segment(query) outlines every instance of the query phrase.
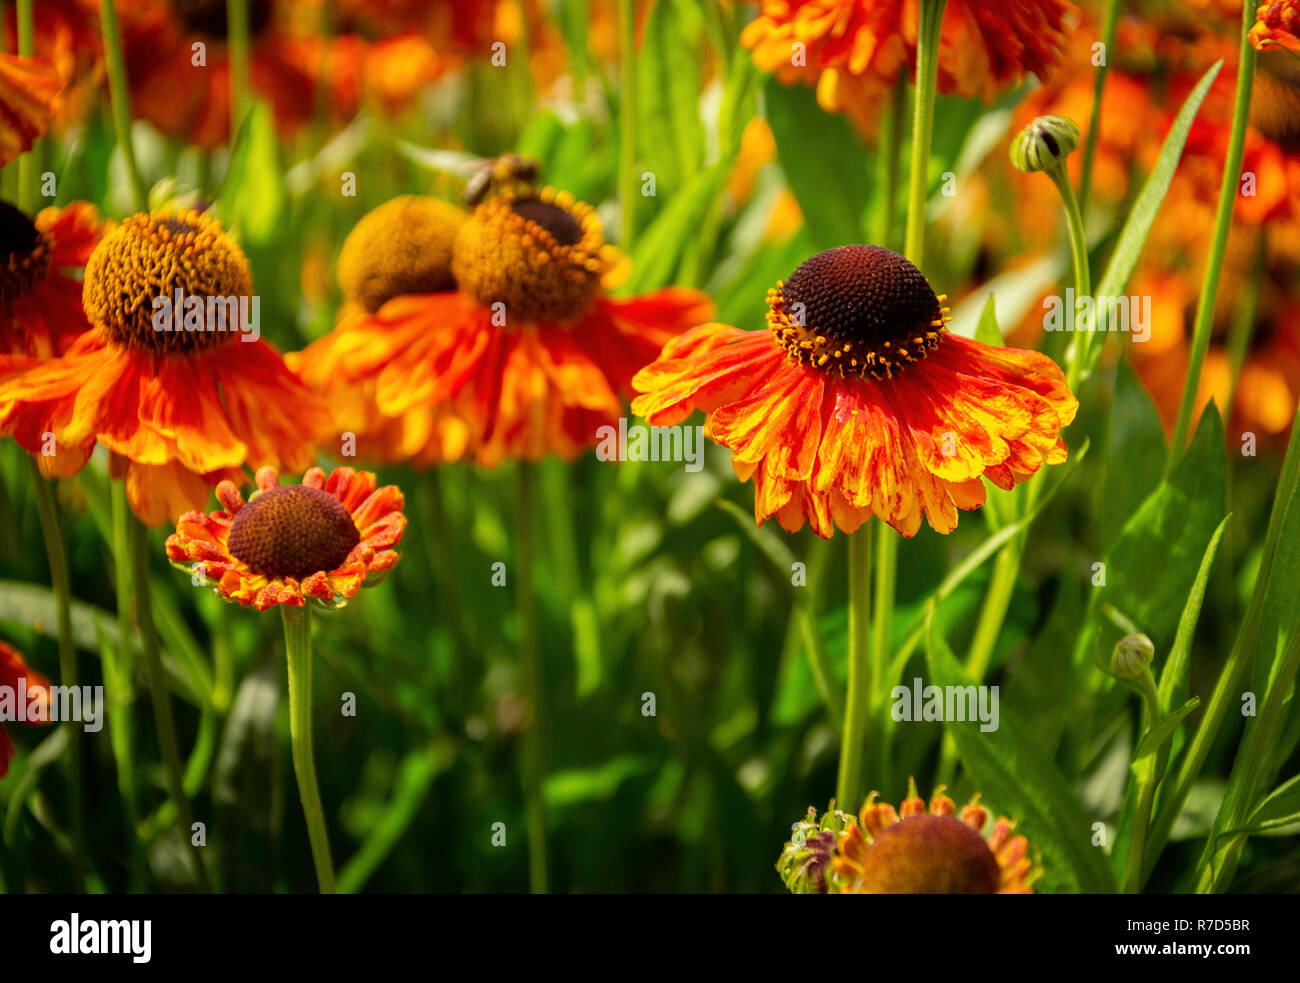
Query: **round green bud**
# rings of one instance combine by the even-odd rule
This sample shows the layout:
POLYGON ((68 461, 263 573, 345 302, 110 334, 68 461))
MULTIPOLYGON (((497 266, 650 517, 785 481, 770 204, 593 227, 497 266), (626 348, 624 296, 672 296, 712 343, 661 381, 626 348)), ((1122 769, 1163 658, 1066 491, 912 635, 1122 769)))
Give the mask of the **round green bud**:
POLYGON ((1113 650, 1111 660, 1111 671, 1117 677, 1123 679, 1134 679, 1140 677, 1152 661, 1155 650, 1152 641, 1144 634, 1128 634, 1116 644, 1113 650))
POLYGON ((1077 125, 1071 120, 1062 116, 1050 115, 1037 117, 1014 138, 1010 147, 1010 159, 1015 167, 1024 172, 1034 172, 1054 169, 1062 165, 1064 161, 1078 146, 1080 135, 1077 125))

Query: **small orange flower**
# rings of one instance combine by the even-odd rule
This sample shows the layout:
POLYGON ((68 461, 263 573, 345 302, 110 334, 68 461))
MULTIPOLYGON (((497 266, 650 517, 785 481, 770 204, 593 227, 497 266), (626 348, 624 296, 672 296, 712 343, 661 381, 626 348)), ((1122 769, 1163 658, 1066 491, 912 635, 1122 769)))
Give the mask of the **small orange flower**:
POLYGON ((223 598, 263 611, 275 605, 303 607, 309 598, 327 607, 342 607, 368 581, 374 585, 398 562, 397 546, 406 526, 403 495, 395 485, 376 488, 376 475, 339 467, 328 476, 317 466, 306 471, 301 485, 280 485, 275 469, 266 466, 256 473, 258 489, 246 503, 235 485, 222 481, 216 495, 224 509, 211 513, 189 512, 182 516, 165 546, 171 561, 216 590, 223 598))
POLYGON ((1256 23, 1249 32, 1250 43, 1258 50, 1263 50, 1268 46, 1277 46, 1300 55, 1300 0, 1270 0, 1258 6, 1256 23))
POLYGON ((44 58, 0 54, 0 167, 6 164, 31 148, 33 142, 44 134, 56 114, 64 82, 52 61, 44 58))
POLYGON ((1013 823, 1005 817, 998 818, 985 836, 990 813, 978 803, 978 794, 958 814, 954 801, 937 789, 928 806, 916 793, 915 783, 910 783, 909 794, 897 811, 889 803, 877 803, 874 791, 859 813, 858 822, 841 833, 831 864, 839 894, 1032 894, 1032 883, 1038 872, 1029 855, 1029 843, 1023 835, 1012 836, 1013 823))
POLYGON ((40 357, 62 354, 89 326, 81 303, 82 283, 69 272, 83 268, 103 231, 94 205, 83 203, 43 209, 33 220, 11 204, 0 202, 0 280, 0 354, 16 354, 40 357))
POLYGON ((909 538, 917 533, 923 513, 933 529, 945 534, 956 527, 958 510, 982 507, 986 494, 982 476, 1005 490, 1029 478, 1043 465, 1064 462, 1067 450, 1059 432, 1073 420, 1078 405, 1056 363, 1038 352, 993 347, 947 332, 948 310, 916 267, 899 255, 874 245, 842 246, 813 256, 769 293, 768 332, 752 332, 721 324, 705 324, 669 342, 657 360, 635 375, 632 410, 653 425, 679 424, 697 407, 707 413, 706 434, 732 451, 734 469, 741 480, 755 479, 755 518, 760 524, 773 516, 790 533, 807 521, 818 536, 829 539, 836 527, 851 533, 873 514, 909 538))
MULTIPOLYGON (((28 667, 20 653, 8 644, 0 641, 0 692, 8 693, 18 719, 28 723, 49 721, 49 680, 28 667), (25 705, 18 705, 19 692, 25 687, 27 698, 25 705), (37 720, 31 720, 28 710, 37 710, 37 720), (39 712, 42 705, 45 711, 39 712)), ((13 755, 13 747, 2 725, 0 726, 0 780, 6 776, 13 755)))
POLYGON ((223 479, 242 480, 241 466, 253 462, 307 467, 315 444, 330 434, 329 409, 287 368, 276 351, 237 322, 240 299, 251 309, 252 278, 244 254, 211 217, 191 211, 163 211, 131 216, 103 238, 87 261, 82 303, 91 325, 58 359, 0 356, 0 436, 12 436, 34 456, 46 477, 65 477, 80 471, 98 442, 112 452, 112 475, 125 478, 128 498, 136 515, 152 526, 206 503, 209 487, 223 479), (178 290, 187 301, 185 323, 160 331, 150 298, 173 298, 178 290), (192 328, 188 301, 201 301, 192 328))
MULTIPOLYGON (((915 64, 918 23, 918 0, 761 0, 758 18, 745 26, 740 43, 752 51, 756 65, 788 83, 800 80, 816 85, 819 103, 829 111, 859 111, 915 64)), ((1063 0, 948 0, 942 25, 938 69, 939 91, 991 98, 1030 72, 1043 78, 1060 57, 1066 38, 1068 6, 1063 0)))
MULTIPOLYGON (((672 337, 708 316, 710 302, 698 291, 672 288, 625 300, 605 296, 603 284, 620 257, 604 240, 594 210, 566 193, 519 184, 489 198, 466 218, 424 209, 425 237, 432 245, 451 239, 450 255, 432 246, 401 261, 383 264, 352 267, 340 261, 340 274, 365 284, 367 296, 348 308, 333 332, 308 347, 294 361, 306 380, 332 393, 343 387, 362 386, 385 419, 399 422, 408 438, 422 431, 432 435, 418 459, 430 463, 470 454, 490 468, 509 458, 535 460, 552 453, 569 460, 596 444, 600 427, 618 422, 633 374, 672 337), (457 289, 435 287, 446 276, 457 289)), ((355 431, 366 455, 374 455, 392 435, 374 441, 374 420, 366 432, 355 431)), ((404 242, 414 233, 390 223, 393 240, 404 242)), ((377 248, 363 255, 389 255, 377 248)))

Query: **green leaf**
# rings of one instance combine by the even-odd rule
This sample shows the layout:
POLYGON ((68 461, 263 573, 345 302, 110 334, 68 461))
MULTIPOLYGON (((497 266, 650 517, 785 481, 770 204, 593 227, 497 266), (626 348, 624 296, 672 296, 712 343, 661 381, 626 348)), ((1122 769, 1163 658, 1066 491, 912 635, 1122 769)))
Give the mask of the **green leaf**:
POLYGON ((657 0, 646 20, 636 64, 639 80, 638 116, 639 155, 650 171, 656 173, 659 194, 671 194, 698 170, 704 155, 704 129, 698 106, 700 88, 699 19, 692 29, 680 6, 670 0, 657 0))
POLYGON ((1300 822, 1300 775, 1296 775, 1270 793, 1251 815, 1248 825, 1256 830, 1289 826, 1300 822))
MULTIPOLYGON (((1039 886, 1050 893, 1111 893, 1116 888, 1103 851, 1091 845, 1092 822, 1056 766, 1015 719, 1002 709, 996 731, 982 731, 979 722, 945 722, 945 728, 955 741, 961 762, 988 803, 1018 820, 1017 827, 1042 854, 1044 870, 1039 886)), ((928 648, 932 676, 936 685, 961 687, 973 685, 932 623, 929 631, 928 648)))
POLYGON ((615 757, 598 766, 560 771, 547 776, 544 788, 544 796, 548 806, 557 809, 592 801, 609 799, 626 779, 651 771, 660 763, 658 759, 647 755, 625 755, 615 757))
POLYGON ((387 858, 416 817, 437 777, 451 767, 457 756, 455 742, 444 738, 407 755, 394 782, 393 793, 379 820, 370 830, 360 848, 339 873, 337 888, 341 894, 357 893, 387 858))
POLYGON ((802 86, 786 86, 772 78, 764 89, 767 116, 776 140, 778 160, 803 213, 806 230, 816 251, 863 241, 863 222, 869 203, 869 159, 848 122, 843 117, 822 111, 812 90, 802 86))
POLYGON ((278 141, 270 108, 264 100, 254 102, 242 125, 227 173, 213 203, 213 210, 227 227, 245 244, 264 245, 271 242, 284 227, 288 198, 283 169, 279 160, 278 141))
POLYGON ((735 156, 728 156, 694 175, 637 238, 632 256, 633 270, 626 286, 627 291, 633 293, 655 288, 672 282, 686 247, 723 190, 735 156))
POLYGON ((1133 753, 1132 761, 1137 762, 1154 753, 1169 740, 1178 724, 1201 704, 1199 698, 1193 697, 1176 710, 1164 718, 1146 733, 1133 753))
MULTIPOLYGON (((0 622, 8 621, 34 628, 40 634, 56 640, 57 613, 53 590, 47 586, 11 581, 0 581, 0 622)), ((101 608, 73 599, 70 605, 72 640, 76 648, 99 655, 102 640, 117 649, 119 636, 116 618, 101 608)), ((211 689, 194 689, 204 681, 193 676, 168 649, 161 654, 164 669, 171 680, 172 688, 180 698, 197 705, 211 705, 211 689)), ((138 636, 133 636, 132 641, 138 652, 138 636)), ((137 682, 144 686, 145 679, 141 674, 137 682)))
POLYGON ((1220 522, 1204 552, 1198 572, 1183 609, 1175 639, 1160 675, 1159 692, 1163 707, 1187 699, 1190 652, 1204 597, 1210 571, 1213 566, 1227 523, 1232 518, 1230 513, 1220 522))
POLYGON ((719 508, 733 519, 737 525, 773 564, 781 581, 793 591, 791 577, 796 557, 784 540, 769 527, 759 527, 752 515, 729 500, 719 499, 716 503, 719 508))
POLYGON ((982 310, 974 335, 976 340, 991 346, 1000 347, 1005 346, 1005 341, 997 319, 995 297, 991 293, 987 299, 982 310))
POLYGON ((1224 515, 1225 481, 1225 449, 1222 425, 1216 408, 1211 402, 1203 414, 1190 448, 1167 480, 1156 488, 1129 521, 1105 560, 1106 585, 1093 592, 1094 615, 1104 602, 1123 612, 1159 645, 1173 633, 1176 621, 1193 584, 1205 547, 1224 515))
MULTIPOLYGON (((1176 171, 1190 128, 1204 98, 1223 65, 1220 59, 1205 73, 1184 102, 1165 139, 1158 160, 1130 211, 1105 271, 1093 292, 1096 297, 1120 297, 1138 261, 1153 223, 1176 171)), ((1091 373, 1100 356, 1108 324, 1099 318, 1095 331, 1078 336, 1076 340, 1084 346, 1086 376, 1091 373)))
POLYGON ((1164 430, 1158 411, 1127 359, 1119 359, 1114 394, 1110 410, 1103 478, 1096 510, 1098 526, 1098 541, 1103 554, 1113 545, 1123 527, 1149 493, 1161 480, 1166 452, 1164 430))
POLYGON ((13 845, 13 837, 22 811, 43 770, 61 757, 68 746, 73 725, 60 725, 33 750, 22 763, 20 768, 8 780, 14 784, 9 794, 8 807, 4 824, 4 842, 13 845))
POLYGON ((926 608, 915 620, 902 642, 890 668, 890 678, 898 678, 925 629, 931 608, 938 605, 957 588, 968 575, 985 562, 1014 537, 1029 526, 1048 504, 1088 453, 1090 441, 1086 440, 1061 470, 1056 480, 1040 498, 1034 511, 992 534, 953 567, 934 591, 926 608))

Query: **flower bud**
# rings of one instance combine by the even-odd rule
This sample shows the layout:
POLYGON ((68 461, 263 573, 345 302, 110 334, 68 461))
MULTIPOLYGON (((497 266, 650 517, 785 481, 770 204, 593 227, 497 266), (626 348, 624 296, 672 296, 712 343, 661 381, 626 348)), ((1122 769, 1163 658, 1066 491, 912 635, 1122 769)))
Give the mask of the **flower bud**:
POLYGON ((1051 115, 1037 117, 1012 140, 1009 157, 1016 168, 1027 173, 1054 169, 1062 165, 1064 161, 1078 146, 1080 135, 1077 125, 1071 120, 1062 116, 1051 115))
POLYGON ((1154 655, 1154 645, 1146 635, 1138 633, 1127 635, 1116 644, 1113 650, 1111 660, 1111 671, 1117 677, 1123 679, 1134 679, 1139 677, 1151 663, 1154 655))
POLYGON ((794 824, 792 838, 785 845, 776 867, 784 884, 793 894, 826 894, 829 889, 828 880, 831 862, 836 853, 836 829, 840 824, 836 815, 830 811, 818 821, 815 809, 810 808, 805 819, 794 824))

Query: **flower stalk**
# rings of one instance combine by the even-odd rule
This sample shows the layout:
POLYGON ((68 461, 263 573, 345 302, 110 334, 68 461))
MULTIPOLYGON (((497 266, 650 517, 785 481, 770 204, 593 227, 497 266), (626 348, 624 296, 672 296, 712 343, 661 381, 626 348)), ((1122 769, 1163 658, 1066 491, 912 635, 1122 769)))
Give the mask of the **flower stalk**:
POLYGON ((1196 312, 1188 367, 1173 436, 1165 463, 1164 478, 1169 477, 1187 442, 1192 412, 1196 401, 1201 372, 1209 345, 1216 299, 1237 196, 1245 145, 1245 136, 1249 115, 1257 53, 1248 38, 1256 18, 1257 0, 1243 0, 1237 81, 1232 122, 1210 250, 1203 274, 1196 312))
POLYGON ((140 636, 144 664, 149 686, 168 793, 176 805, 179 834, 187 845, 192 877, 202 890, 209 891, 209 883, 199 850, 192 838, 193 818, 183 782, 183 768, 169 694, 159 651, 158 639, 152 613, 148 531, 137 519, 129 516, 128 525, 129 552, 131 556, 136 620, 140 636))
POLYGON ((228 43, 230 63, 230 144, 233 150, 237 142, 240 130, 250 105, 250 41, 248 0, 226 0, 227 9, 228 43))
POLYGON ((522 682, 527 705, 523 737, 522 782, 526 808, 526 822, 529 847, 529 880, 531 893, 542 894, 547 892, 547 852, 546 821, 543 796, 544 764, 541 726, 543 706, 540 655, 538 647, 533 562, 535 547, 534 513, 536 502, 536 467, 527 461, 520 461, 517 467, 517 545, 516 598, 520 629, 520 647, 522 682))
POLYGON ((114 0, 100 0, 101 27, 116 142, 123 156, 136 209, 143 210, 147 207, 147 188, 136 161, 131 133, 130 93, 114 0))
POLYGON ((618 17, 620 49, 623 55, 620 59, 620 84, 622 99, 619 115, 619 164, 620 246, 626 252, 631 253, 636 227, 636 200, 639 190, 635 166, 637 151, 637 134, 636 121, 638 112, 635 56, 635 0, 619 0, 618 17))
POLYGON ((312 725, 312 659, 310 607, 292 608, 286 605, 281 607, 288 668, 291 752, 310 843, 320 894, 335 894, 335 876, 314 760, 312 725))
POLYGON ((1079 206, 1081 215, 1086 218, 1091 201, 1092 181, 1096 152, 1099 143, 1102 125, 1104 89, 1109 69, 1111 53, 1115 50, 1118 20, 1123 0, 1107 0, 1103 17, 1102 36, 1104 59, 1096 72, 1089 129, 1085 142, 1080 181, 1079 206))
MULTIPOLYGON (((65 543, 60 525, 53 483, 45 479, 33 458, 27 456, 31 471, 39 520, 45 545, 55 602, 61 686, 72 687, 78 686, 76 654, 72 639, 70 604, 71 590, 65 543)), ((66 769, 69 797, 69 826, 72 843, 72 860, 77 891, 84 890, 85 867, 81 775, 81 746, 77 723, 68 722, 69 736, 66 769)))
POLYGON ((872 669, 870 646, 870 572, 871 544, 870 525, 866 525, 848 537, 849 568, 848 585, 848 679, 837 785, 837 801, 841 808, 853 811, 862 798, 862 770, 871 717, 872 669))

